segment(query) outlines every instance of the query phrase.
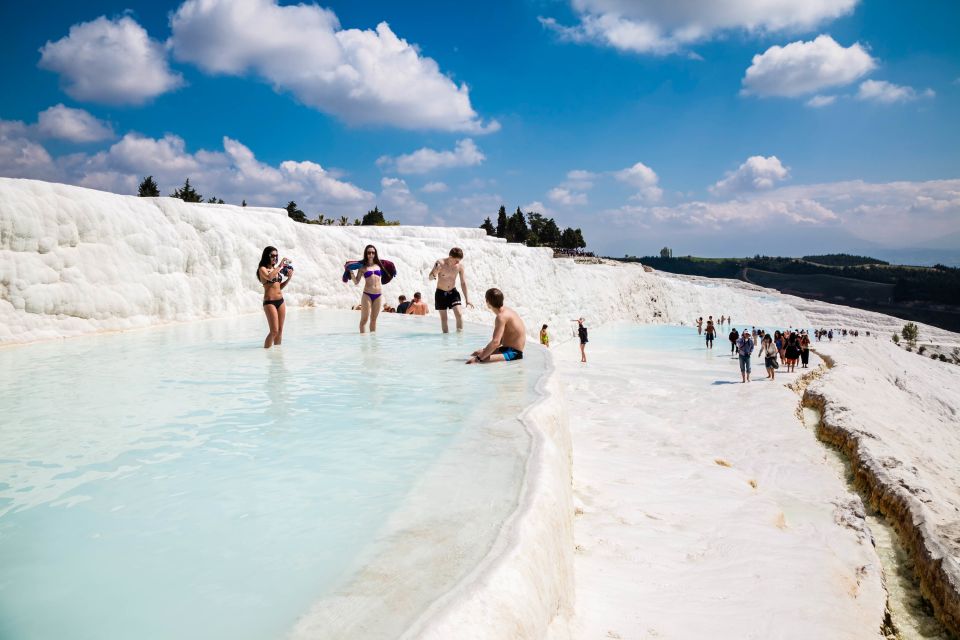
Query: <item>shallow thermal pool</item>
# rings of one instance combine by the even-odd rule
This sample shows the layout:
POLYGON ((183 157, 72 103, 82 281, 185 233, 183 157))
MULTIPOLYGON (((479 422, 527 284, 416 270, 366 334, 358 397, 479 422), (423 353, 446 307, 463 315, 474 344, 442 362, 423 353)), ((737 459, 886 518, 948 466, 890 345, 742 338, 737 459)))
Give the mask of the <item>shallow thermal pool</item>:
MULTIPOLYGON (((601 328, 602 333, 595 333, 598 339, 602 338, 603 343, 626 349, 640 349, 656 351, 699 351, 706 352, 705 335, 697 335, 696 326, 658 325, 615 324, 601 328)), ((725 325, 721 328, 717 323, 713 349, 714 355, 721 356, 730 356, 731 351, 729 337, 731 329, 743 330, 743 325, 725 325)), ((763 327, 772 334, 778 327, 763 327)), ((590 333, 590 340, 594 340, 594 334, 590 333)), ((747 325, 748 330, 754 325, 747 325)))
POLYGON ((258 315, 1 349, 0 363, 0 638, 279 638, 309 628, 323 636, 395 637, 430 603, 448 590, 483 558, 518 499, 530 439, 517 417, 536 398, 535 386, 545 366, 542 350, 531 347, 522 363, 469 367, 462 364, 467 354, 487 341, 488 331, 469 327, 464 335, 441 335, 437 318, 382 317, 378 335, 356 334, 357 313, 304 310, 289 312, 283 347, 261 349, 266 322, 258 315))

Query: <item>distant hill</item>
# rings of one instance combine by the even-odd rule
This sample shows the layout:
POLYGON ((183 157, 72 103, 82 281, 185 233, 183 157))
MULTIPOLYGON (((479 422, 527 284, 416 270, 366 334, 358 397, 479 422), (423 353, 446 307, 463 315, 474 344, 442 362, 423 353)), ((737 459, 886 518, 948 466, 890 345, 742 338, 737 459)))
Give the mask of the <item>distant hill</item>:
POLYGON ((691 256, 666 258, 655 256, 621 258, 620 261, 635 261, 665 272, 716 278, 737 279, 791 294, 879 312, 910 320, 919 321, 953 331, 960 331, 960 269, 941 265, 936 268, 896 265, 874 258, 844 254, 829 254, 799 258, 756 256, 752 258, 703 258, 691 256))
POLYGON ((859 266, 875 264, 884 265, 888 265, 889 262, 869 257, 846 254, 831 254, 804 256, 802 260, 825 266, 859 266))

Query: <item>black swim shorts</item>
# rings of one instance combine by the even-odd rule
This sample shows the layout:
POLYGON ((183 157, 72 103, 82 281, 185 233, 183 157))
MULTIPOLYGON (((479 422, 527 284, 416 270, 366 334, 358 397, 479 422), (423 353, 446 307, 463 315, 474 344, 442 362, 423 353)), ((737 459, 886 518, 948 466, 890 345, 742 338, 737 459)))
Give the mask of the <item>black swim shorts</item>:
POLYGON ((462 304, 460 295, 457 289, 455 288, 449 291, 436 290, 435 297, 435 308, 439 311, 451 309, 462 304))

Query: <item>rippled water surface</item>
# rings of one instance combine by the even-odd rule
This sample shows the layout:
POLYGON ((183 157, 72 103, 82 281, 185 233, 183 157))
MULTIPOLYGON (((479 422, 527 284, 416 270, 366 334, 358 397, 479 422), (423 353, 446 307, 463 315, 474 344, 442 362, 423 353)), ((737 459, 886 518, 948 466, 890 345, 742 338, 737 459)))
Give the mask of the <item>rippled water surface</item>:
POLYGON ((282 638, 309 609, 356 582, 366 563, 391 552, 401 529, 414 530, 419 522, 473 522, 467 552, 446 550, 443 541, 413 546, 426 565, 444 553, 458 558, 443 576, 418 576, 438 585, 390 611, 397 623, 381 632, 393 633, 481 558, 516 503, 529 441, 516 415, 535 399, 534 387, 543 369, 543 354, 532 348, 521 363, 472 367, 461 364, 467 354, 487 341, 487 330, 468 329, 465 335, 440 335, 437 318, 384 317, 378 335, 356 335, 357 315, 346 312, 291 311, 283 346, 269 350, 260 348, 266 325, 261 315, 0 349, 0 638, 282 638), (484 472, 491 481, 473 487, 484 472))

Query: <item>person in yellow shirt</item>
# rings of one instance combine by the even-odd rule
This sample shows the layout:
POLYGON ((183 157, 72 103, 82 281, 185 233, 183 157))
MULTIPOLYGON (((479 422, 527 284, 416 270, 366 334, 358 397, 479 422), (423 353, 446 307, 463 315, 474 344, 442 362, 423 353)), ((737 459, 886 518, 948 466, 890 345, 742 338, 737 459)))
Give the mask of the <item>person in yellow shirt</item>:
POLYGON ((549 336, 547 332, 548 325, 544 324, 541 329, 540 334, 540 340, 541 344, 549 348, 550 344, 550 340, 549 336))

